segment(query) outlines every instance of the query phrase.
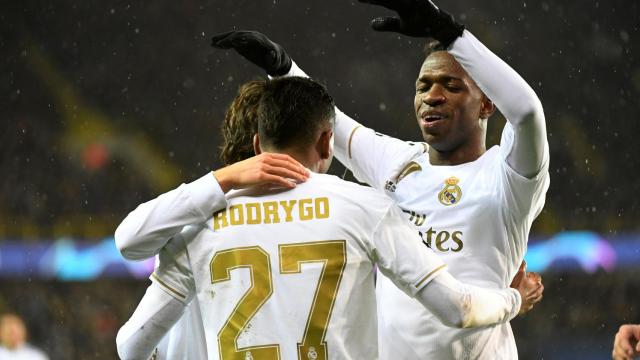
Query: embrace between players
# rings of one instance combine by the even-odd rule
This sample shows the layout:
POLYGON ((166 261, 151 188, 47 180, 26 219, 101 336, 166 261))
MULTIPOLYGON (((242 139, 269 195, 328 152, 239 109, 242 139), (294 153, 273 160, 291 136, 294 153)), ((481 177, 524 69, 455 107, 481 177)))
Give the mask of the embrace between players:
POLYGON ((543 289, 539 275, 525 272, 523 259, 531 224, 542 209, 549 182, 549 152, 542 104, 529 85, 452 17, 427 0, 362 0, 394 10, 398 17, 373 19, 373 29, 437 40, 429 49, 416 83, 415 114, 425 143, 406 142, 375 133, 339 111, 324 87, 308 78, 281 47, 260 33, 245 31, 230 32, 213 37, 213 47, 235 50, 275 78, 246 84, 228 109, 223 126, 222 158, 227 166, 144 203, 129 214, 116 231, 116 243, 125 258, 138 259, 159 256, 152 283, 129 321, 121 329, 117 338, 118 352, 123 359, 203 359, 516 359, 518 355, 509 321, 541 300, 543 289), (486 150, 486 123, 497 107, 507 119, 500 145, 486 150), (325 174, 335 151, 336 157, 368 188, 325 174))

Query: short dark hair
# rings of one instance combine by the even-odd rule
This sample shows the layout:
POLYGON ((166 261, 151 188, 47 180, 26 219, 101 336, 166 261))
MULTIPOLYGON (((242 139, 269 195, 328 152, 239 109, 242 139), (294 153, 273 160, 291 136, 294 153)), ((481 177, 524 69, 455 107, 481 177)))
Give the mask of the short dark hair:
POLYGON ((334 102, 324 86, 308 78, 296 77, 284 77, 271 80, 265 84, 262 98, 258 107, 258 133, 262 142, 265 146, 280 149, 291 146, 304 146, 312 142, 318 128, 328 121, 332 127, 335 116, 334 102))
POLYGON ((425 59, 433 53, 439 51, 444 51, 448 50, 438 41, 436 39, 425 44, 423 50, 425 57, 425 59))
POLYGON ((253 145, 253 137, 258 131, 258 120, 257 115, 259 102, 262 96, 266 82, 265 80, 256 80, 244 84, 240 87, 236 96, 225 112, 225 117, 221 127, 223 142, 220 148, 220 158, 225 165, 229 165, 246 159, 255 155, 253 145))

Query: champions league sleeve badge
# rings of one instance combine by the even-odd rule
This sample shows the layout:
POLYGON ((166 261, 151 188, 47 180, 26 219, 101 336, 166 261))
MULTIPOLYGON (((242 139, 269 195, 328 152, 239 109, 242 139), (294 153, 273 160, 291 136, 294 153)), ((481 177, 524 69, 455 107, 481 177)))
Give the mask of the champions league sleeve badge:
POLYGON ((462 196, 462 192, 461 188, 457 185, 459 181, 459 179, 453 176, 445 180, 445 187, 438 193, 438 198, 441 203, 446 206, 452 205, 460 202, 462 196))
POLYGON ((397 184, 408 175, 414 172, 422 171, 422 168, 417 162, 411 161, 402 169, 394 180, 387 180, 385 183, 385 189, 390 192, 395 192, 397 184))

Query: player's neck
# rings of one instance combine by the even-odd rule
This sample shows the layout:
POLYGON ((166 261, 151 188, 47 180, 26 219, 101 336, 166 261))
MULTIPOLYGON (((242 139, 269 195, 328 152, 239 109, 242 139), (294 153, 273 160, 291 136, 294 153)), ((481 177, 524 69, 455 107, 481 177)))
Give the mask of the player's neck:
POLYGON ((467 143, 460 146, 451 151, 439 151, 432 147, 429 148, 429 161, 431 165, 442 166, 453 166, 475 161, 483 155, 486 151, 486 146, 484 141, 467 143))
POLYGON ((288 155, 292 157, 299 162, 308 169, 314 172, 319 172, 320 166, 320 160, 318 156, 314 152, 297 149, 295 147, 293 148, 278 150, 278 152, 284 154, 288 155))

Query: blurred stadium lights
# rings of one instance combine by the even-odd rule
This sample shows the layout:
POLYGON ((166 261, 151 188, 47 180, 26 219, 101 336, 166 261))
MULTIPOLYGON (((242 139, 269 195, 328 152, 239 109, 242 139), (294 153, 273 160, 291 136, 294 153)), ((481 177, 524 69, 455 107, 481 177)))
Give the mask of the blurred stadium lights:
POLYGON ((153 259, 137 262, 124 260, 116 248, 113 238, 106 238, 99 242, 84 243, 66 238, 62 238, 52 242, 43 241, 36 243, 26 243, 18 241, 0 241, 0 278, 24 278, 46 280, 73 281, 89 281, 99 278, 146 278, 153 271, 154 263, 153 259))
MULTIPOLYGON (((139 262, 127 261, 122 258, 116 249, 113 238, 109 237, 97 243, 78 241, 67 238, 61 238, 54 241, 31 243, 10 240, 0 241, 0 278, 22 278, 67 281, 89 281, 99 278, 131 278, 144 279, 153 271, 154 259, 139 262)), ((526 256, 529 271, 546 272, 564 272, 593 273, 600 270, 610 272, 624 268, 637 267, 640 262, 640 234, 619 236, 613 241, 592 232, 582 231, 578 232, 562 232, 548 239, 531 238, 526 256)))
POLYGON ((638 236, 608 241, 594 232, 582 231, 562 232, 548 239, 540 241, 531 241, 525 257, 528 270, 537 272, 556 271, 572 271, 581 270, 588 273, 594 273, 600 269, 611 273, 616 267, 637 266, 640 255, 639 248, 640 241, 638 236))

